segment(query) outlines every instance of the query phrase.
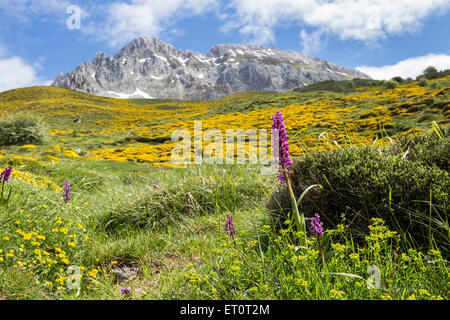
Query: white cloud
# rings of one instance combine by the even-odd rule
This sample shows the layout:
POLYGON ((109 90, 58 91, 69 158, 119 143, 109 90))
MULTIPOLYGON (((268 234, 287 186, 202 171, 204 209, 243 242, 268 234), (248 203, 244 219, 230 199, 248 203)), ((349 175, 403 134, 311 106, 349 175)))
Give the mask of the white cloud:
MULTIPOLYGON (((413 31, 419 29, 424 18, 434 13, 442 13, 450 9, 450 0, 323 0, 231 0, 229 6, 234 12, 233 18, 227 22, 223 29, 227 31, 237 28, 241 34, 247 37, 249 41, 264 44, 274 41, 273 29, 291 24, 296 24, 301 28, 307 26, 314 29, 318 32, 333 34, 344 40, 350 39, 371 42, 389 36, 413 31)), ((309 37, 305 43, 306 49, 310 44, 309 37)))
POLYGON ((306 54, 313 54, 321 49, 324 45, 324 44, 321 39, 322 33, 321 31, 314 32, 310 33, 308 33, 304 30, 302 30, 300 34, 301 42, 303 46, 303 52, 306 54))
POLYGON ((37 85, 47 85, 50 83, 44 80, 37 76, 35 68, 29 64, 19 57, 10 57, 4 58, 0 57, 0 92, 7 90, 23 87, 37 85))
POLYGON ((363 66, 356 67, 356 69, 370 76, 374 79, 391 79, 396 76, 400 76, 405 79, 409 77, 414 78, 423 73, 424 70, 429 66, 434 66, 436 69, 441 70, 450 69, 450 55, 444 54, 428 54, 424 56, 415 57, 404 60, 392 65, 387 65, 379 67, 363 66))
POLYGON ((21 0, 7 1, 0 0, 0 8, 2 12, 11 18, 18 19, 22 23, 30 22, 32 16, 41 16, 43 19, 45 15, 57 13, 61 15, 66 15, 66 9, 70 4, 70 2, 63 0, 21 0))
POLYGON ((158 36, 163 32, 170 32, 170 28, 174 23, 183 18, 200 15, 215 9, 218 3, 217 0, 132 0, 131 3, 121 2, 114 3, 108 6, 106 10, 107 19, 104 27, 99 30, 97 26, 89 32, 96 33, 98 37, 108 41, 113 46, 121 45, 139 36, 158 36))

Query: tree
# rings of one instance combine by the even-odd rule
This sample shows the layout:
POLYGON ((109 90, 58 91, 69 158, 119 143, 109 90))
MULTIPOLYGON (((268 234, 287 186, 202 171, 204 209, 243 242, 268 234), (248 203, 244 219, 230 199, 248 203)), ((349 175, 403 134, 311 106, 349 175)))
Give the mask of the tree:
POLYGON ((406 81, 402 78, 403 77, 398 76, 391 79, 391 80, 395 81, 399 83, 402 83, 406 81))
POLYGON ((432 66, 430 66, 426 68, 423 72, 423 74, 436 73, 438 72, 436 68, 432 66))

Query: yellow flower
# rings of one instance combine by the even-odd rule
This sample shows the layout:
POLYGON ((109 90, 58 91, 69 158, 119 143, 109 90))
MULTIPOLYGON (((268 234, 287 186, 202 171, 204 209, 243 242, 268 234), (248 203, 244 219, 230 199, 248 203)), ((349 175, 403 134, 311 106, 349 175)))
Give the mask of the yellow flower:
POLYGON ((76 244, 73 242, 68 242, 68 246, 72 247, 76 247, 76 244))
POLYGON ((422 295, 430 296, 430 294, 427 290, 423 289, 419 289, 419 293, 422 295))
POLYGON ((96 269, 92 269, 92 270, 88 272, 88 275, 91 277, 95 278, 97 276, 98 270, 96 269))
POLYGON ((355 253, 352 253, 348 256, 352 259, 355 260, 359 259, 359 254, 355 253))
POLYGON ((336 298, 342 298, 345 294, 345 292, 344 291, 340 291, 333 289, 330 291, 331 297, 336 298))
POLYGON ((8 241, 9 239, 10 241, 10 238, 5 236, 1 238, 3 239, 2 240, 8 241))
POLYGON ((23 236, 23 240, 30 240, 32 238, 32 234, 30 233, 25 234, 23 236))

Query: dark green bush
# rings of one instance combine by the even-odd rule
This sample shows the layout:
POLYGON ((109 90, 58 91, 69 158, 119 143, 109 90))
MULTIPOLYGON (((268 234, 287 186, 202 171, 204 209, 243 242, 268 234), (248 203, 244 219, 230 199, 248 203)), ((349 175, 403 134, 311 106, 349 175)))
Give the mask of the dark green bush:
POLYGON ((41 144, 44 142, 47 135, 47 131, 44 122, 39 117, 28 114, 15 114, 0 119, 0 146, 35 144, 41 144))
POLYGON ((402 77, 398 76, 393 78, 390 80, 395 81, 400 84, 405 82, 405 81, 402 77))
POLYGON ((418 85, 422 87, 426 86, 428 82, 427 81, 425 78, 421 78, 418 83, 418 85))
MULTIPOLYGON (((442 248, 448 252, 449 244, 448 210, 450 203, 448 192, 450 188, 450 180, 448 170, 448 159, 449 145, 448 138, 441 141, 434 132, 432 135, 408 139, 404 136, 396 147, 381 150, 371 147, 352 148, 327 152, 319 152, 308 154, 294 163, 292 176, 294 191, 298 197, 309 185, 321 184, 324 190, 314 189, 307 194, 300 205, 300 209, 308 218, 319 212, 327 227, 332 227, 341 222, 344 217, 352 233, 356 238, 367 233, 370 219, 376 217, 381 218, 393 229, 405 234, 409 233, 417 243, 428 244, 430 232, 442 248), (408 154, 402 157, 409 148, 408 154)), ((291 210, 291 204, 287 190, 282 187, 271 199, 268 206, 275 220, 281 224, 291 210)))
POLYGON ((423 72, 424 75, 433 73, 437 73, 438 71, 434 66, 430 66, 426 68, 423 72))
POLYGON ((397 88, 399 83, 398 82, 393 80, 389 80, 384 83, 385 88, 388 89, 393 89, 397 88))
POLYGON ((121 202, 115 201, 114 207, 100 218, 100 224, 109 232, 120 232, 120 230, 163 227, 172 222, 183 218, 204 215, 215 212, 219 210, 225 212, 234 212, 235 210, 259 205, 258 201, 265 195, 260 181, 246 177, 240 178, 223 177, 219 180, 200 177, 190 177, 180 183, 167 188, 156 189, 132 200, 126 199, 121 202))
POLYGON ((412 135, 402 135, 397 137, 397 143, 388 149, 386 151, 393 155, 397 155, 406 153, 405 158, 410 161, 419 162, 424 165, 429 167, 436 166, 442 170, 450 172, 450 139, 448 138, 450 134, 450 128, 442 129, 442 134, 445 138, 441 140, 434 132, 428 134, 412 135))
POLYGON ((180 186, 175 186, 168 189, 155 191, 131 201, 120 203, 103 217, 101 223, 107 231, 114 231, 145 228, 152 229, 159 226, 164 226, 173 221, 179 219, 180 216, 191 217, 196 214, 201 214, 210 211, 212 212, 216 210, 216 203, 211 190, 207 188, 197 188, 194 186, 188 190, 180 186))

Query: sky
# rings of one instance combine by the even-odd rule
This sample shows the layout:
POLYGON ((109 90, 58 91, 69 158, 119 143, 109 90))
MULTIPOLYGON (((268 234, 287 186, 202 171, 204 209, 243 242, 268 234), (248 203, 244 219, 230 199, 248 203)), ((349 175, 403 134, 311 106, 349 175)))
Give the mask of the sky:
POLYGON ((326 60, 345 67, 356 68, 376 79, 390 79, 395 76, 416 77, 428 66, 434 66, 439 70, 450 69, 450 0, 207 0, 118 0, 114 1, 98 0, 0 0, 0 92, 15 88, 37 85, 49 85, 58 74, 71 71, 85 61, 92 60, 98 51, 113 55, 129 42, 140 36, 158 37, 180 49, 207 53, 213 45, 225 43, 253 43, 281 49, 288 49, 326 60))

